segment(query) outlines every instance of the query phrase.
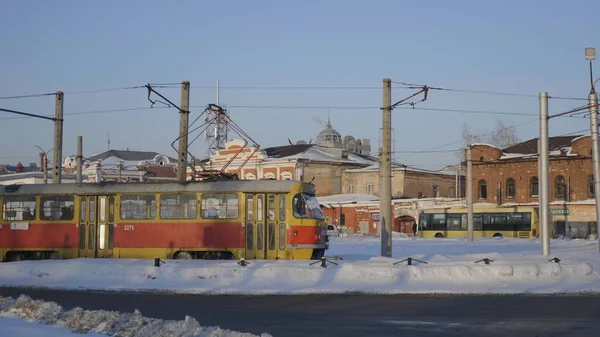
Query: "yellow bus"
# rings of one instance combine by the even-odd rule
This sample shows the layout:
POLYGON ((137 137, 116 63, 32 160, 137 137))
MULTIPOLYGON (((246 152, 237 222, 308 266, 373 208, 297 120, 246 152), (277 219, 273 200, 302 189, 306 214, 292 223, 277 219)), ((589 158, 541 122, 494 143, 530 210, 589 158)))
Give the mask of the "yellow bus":
MULTIPOLYGON (((536 208, 521 206, 510 207, 490 206, 475 206, 473 213, 473 229, 475 237, 502 237, 525 238, 537 237, 539 232, 539 220, 536 208)), ((421 212, 418 226, 419 230, 419 237, 428 238, 458 238, 468 236, 467 219, 467 208, 461 206, 442 209, 433 209, 425 210, 421 212)))

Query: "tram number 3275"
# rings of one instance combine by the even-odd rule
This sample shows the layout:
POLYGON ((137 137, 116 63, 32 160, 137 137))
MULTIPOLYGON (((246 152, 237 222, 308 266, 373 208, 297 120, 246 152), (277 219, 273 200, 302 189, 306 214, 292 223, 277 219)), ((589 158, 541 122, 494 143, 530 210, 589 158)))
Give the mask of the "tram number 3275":
POLYGON ((131 231, 135 230, 135 226, 133 225, 124 225, 124 230, 127 231, 131 231))

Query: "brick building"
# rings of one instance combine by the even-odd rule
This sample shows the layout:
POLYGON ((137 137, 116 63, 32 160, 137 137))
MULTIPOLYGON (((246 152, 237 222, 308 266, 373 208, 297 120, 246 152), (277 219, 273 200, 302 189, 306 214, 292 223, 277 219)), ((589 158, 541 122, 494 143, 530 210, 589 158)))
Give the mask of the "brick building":
MULTIPOLYGON (((457 194, 457 186, 464 186, 463 181, 464 179, 462 175, 458 175, 456 169, 452 167, 448 167, 438 171, 413 168, 402 165, 393 163, 392 168, 392 198, 422 198, 455 197, 463 194, 459 191, 457 194)), ((372 194, 378 196, 380 187, 379 174, 379 164, 377 163, 369 167, 357 169, 349 169, 342 172, 342 185, 344 193, 372 194)))
MULTIPOLYGON (((549 179, 551 218, 555 235, 565 234, 574 237, 586 237, 591 229, 590 222, 595 221, 595 209, 590 136, 562 136, 549 138, 549 179)), ((537 206, 539 202, 538 159, 538 139, 534 138, 504 149, 485 144, 472 144, 473 174, 473 192, 474 202, 511 206, 512 205, 530 205, 537 206)))

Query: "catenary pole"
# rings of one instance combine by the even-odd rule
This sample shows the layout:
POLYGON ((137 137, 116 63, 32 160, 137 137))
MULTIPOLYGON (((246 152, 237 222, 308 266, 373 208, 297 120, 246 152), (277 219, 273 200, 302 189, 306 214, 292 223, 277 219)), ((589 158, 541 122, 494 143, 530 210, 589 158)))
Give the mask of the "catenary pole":
POLYGON ((541 231, 542 253, 544 255, 550 255, 550 250, 549 217, 550 216, 549 201, 549 160, 548 127, 548 96, 547 92, 542 92, 539 94, 540 106, 540 148, 539 187, 539 211, 541 231))
POLYGON ((467 215, 468 238, 468 242, 474 242, 473 225, 474 218, 473 215, 473 188, 472 165, 472 149, 470 143, 467 147, 467 183, 466 192, 468 216, 467 215))
POLYGON ((382 119, 382 146, 379 157, 380 161, 380 217, 381 239, 381 256, 392 257, 392 216, 391 193, 391 185, 392 181, 391 176, 391 113, 392 109, 391 94, 391 79, 385 78, 383 81, 383 96, 382 119))
POLYGON ((600 153, 599 138, 598 131, 599 133, 598 118, 598 97, 593 86, 589 95, 589 97, 591 134, 592 144, 592 156, 593 164, 594 186, 595 204, 596 212, 596 219, 598 247, 600 253, 600 157, 599 159, 600 153))
POLYGON ((63 117, 64 95, 63 91, 58 91, 55 96, 55 100, 54 141, 53 166, 52 177, 52 182, 55 184, 60 184, 62 176, 62 154, 63 132, 63 117))
POLYGON ((190 81, 183 81, 181 84, 181 97, 180 120, 180 130, 178 162, 178 180, 181 184, 187 180, 187 168, 188 146, 188 138, 189 116, 189 105, 190 81))

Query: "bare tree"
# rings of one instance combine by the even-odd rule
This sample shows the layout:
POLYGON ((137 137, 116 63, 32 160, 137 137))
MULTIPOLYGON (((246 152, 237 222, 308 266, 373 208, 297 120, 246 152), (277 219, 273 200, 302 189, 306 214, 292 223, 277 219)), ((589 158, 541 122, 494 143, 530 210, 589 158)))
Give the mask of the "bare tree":
POLYGON ((520 142, 520 139, 514 126, 509 125, 498 119, 495 129, 491 132, 476 134, 472 131, 470 126, 465 122, 462 130, 464 145, 476 143, 485 143, 502 148, 508 147, 516 144, 520 142))

